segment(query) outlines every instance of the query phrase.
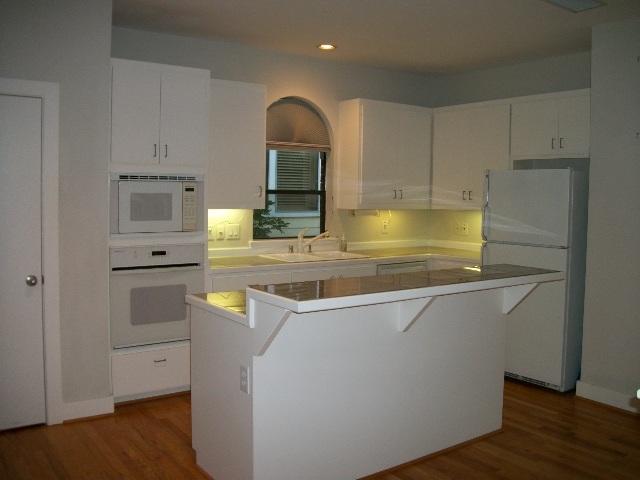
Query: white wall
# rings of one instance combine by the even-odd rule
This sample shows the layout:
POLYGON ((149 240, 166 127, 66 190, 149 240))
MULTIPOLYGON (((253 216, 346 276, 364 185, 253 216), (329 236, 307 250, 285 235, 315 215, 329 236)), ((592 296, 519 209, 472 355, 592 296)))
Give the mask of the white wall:
POLYGON ((477 70, 464 73, 436 77, 432 83, 433 93, 436 97, 430 106, 434 107, 520 96, 538 94, 577 89, 588 88, 590 84, 590 51, 569 55, 559 56, 498 67, 477 70))
POLYGON ((6 0, 1 3, 0 22, 0 76, 60 83, 60 247, 61 289, 61 332, 63 395, 65 402, 106 397, 110 395, 108 352, 107 293, 108 260, 107 255, 107 183, 106 178, 109 140, 111 0, 63 0, 52 2, 33 0, 6 0))
POLYGON ((591 120, 591 158, 587 269, 582 368, 582 377, 578 387, 578 394, 624 408, 640 411, 640 403, 631 400, 640 386, 640 265, 637 240, 640 236, 640 197, 638 185, 640 178, 640 65, 640 18, 626 22, 599 26, 593 29, 592 45, 591 120))

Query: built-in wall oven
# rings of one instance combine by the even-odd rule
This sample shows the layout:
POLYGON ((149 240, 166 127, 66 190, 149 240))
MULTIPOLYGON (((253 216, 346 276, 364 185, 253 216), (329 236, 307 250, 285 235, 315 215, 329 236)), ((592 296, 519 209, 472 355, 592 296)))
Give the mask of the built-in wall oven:
POLYGON ((185 294, 204 291, 204 277, 203 268, 204 246, 200 244, 114 247, 110 249, 110 307, 111 343, 113 348, 119 348, 190 339, 190 328, 185 301, 185 294))

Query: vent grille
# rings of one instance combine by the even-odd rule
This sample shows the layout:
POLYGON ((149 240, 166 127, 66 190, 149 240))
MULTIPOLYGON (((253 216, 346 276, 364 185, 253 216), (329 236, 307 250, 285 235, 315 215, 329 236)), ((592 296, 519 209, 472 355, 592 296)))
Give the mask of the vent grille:
POLYGON ((195 181, 198 179, 194 176, 172 175, 149 175, 127 174, 118 174, 118 179, 122 181, 195 181))
POLYGON ((549 388, 556 390, 559 390, 559 386, 557 385, 520 375, 509 372, 505 372, 505 376, 529 383, 531 383, 542 387, 549 388))

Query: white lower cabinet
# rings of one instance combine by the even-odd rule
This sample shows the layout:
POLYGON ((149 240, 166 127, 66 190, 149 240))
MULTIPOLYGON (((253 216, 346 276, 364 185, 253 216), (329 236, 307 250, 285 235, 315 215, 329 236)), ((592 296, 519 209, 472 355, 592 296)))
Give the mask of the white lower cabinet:
POLYGON ((210 291, 214 292, 219 291, 228 291, 243 290, 250 285, 263 285, 283 283, 288 283, 292 280, 290 271, 271 271, 269 272, 261 272, 235 273, 219 275, 211 275, 211 286, 210 291))
POLYGON ((351 266, 343 267, 317 268, 291 272, 291 282, 297 282, 338 278, 359 277, 376 275, 376 264, 368 264, 364 265, 351 266))
POLYGON ((167 344, 128 348, 113 351, 111 355, 113 394, 115 402, 186 390, 190 389, 190 342, 183 341, 172 344, 167 344))
POLYGON ((436 270, 454 268, 459 268, 467 266, 474 266, 480 263, 471 259, 455 258, 448 257, 442 258, 432 257, 427 260, 428 270, 436 270))

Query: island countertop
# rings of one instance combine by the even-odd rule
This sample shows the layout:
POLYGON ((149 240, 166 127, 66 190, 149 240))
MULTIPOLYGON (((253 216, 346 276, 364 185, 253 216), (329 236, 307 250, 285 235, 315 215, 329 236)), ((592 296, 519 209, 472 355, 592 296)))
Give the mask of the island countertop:
POLYGON ((397 301, 466 292, 560 280, 565 277, 562 272, 538 268, 505 264, 481 266, 363 277, 344 278, 266 285, 251 285, 246 291, 218 292, 188 295, 187 303, 222 313, 233 319, 247 314, 247 298, 253 298, 298 313, 397 301))

